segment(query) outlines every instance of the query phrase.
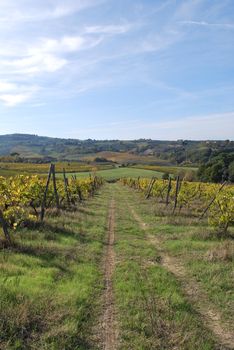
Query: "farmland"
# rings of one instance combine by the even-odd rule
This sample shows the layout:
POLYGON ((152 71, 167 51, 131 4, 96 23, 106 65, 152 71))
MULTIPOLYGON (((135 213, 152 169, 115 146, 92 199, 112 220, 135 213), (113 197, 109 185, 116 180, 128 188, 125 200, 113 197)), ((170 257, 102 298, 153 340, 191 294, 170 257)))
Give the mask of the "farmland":
MULTIPOLYGON (((160 178, 164 172, 170 170, 170 167, 157 167, 157 170, 153 168, 152 169, 137 167, 115 167, 111 164, 101 165, 92 165, 85 163, 84 164, 75 162, 57 162, 56 165, 56 171, 58 174, 58 176, 62 176, 63 168, 65 168, 67 173, 69 177, 75 175, 82 178, 87 177, 89 173, 93 173, 106 179, 117 179, 123 177, 136 177, 140 176, 145 177, 149 177, 156 176, 160 178)), ((3 161, 0 165, 0 176, 12 176, 20 174, 29 175, 39 175, 43 177, 47 176, 49 167, 49 164, 16 163, 5 163, 3 161)), ((176 173, 176 167, 173 167, 171 173, 176 173)), ((177 171, 181 170, 178 166, 177 171)))
MULTIPOLYGON (((159 178, 161 178, 163 174, 162 172, 152 170, 144 169, 133 168, 127 167, 122 167, 124 168, 119 168, 95 171, 95 174, 105 179, 106 180, 113 180, 118 179, 124 177, 136 177, 136 178, 140 176, 150 178, 153 176, 155 176, 159 178)), ((68 174, 68 176, 76 175, 78 179, 79 178, 82 178, 87 177, 87 172, 79 172, 81 173, 68 174)))
MULTIPOLYGON (((191 207, 186 205, 172 213, 174 202, 175 181, 173 182, 169 203, 166 208, 164 192, 162 201, 159 189, 164 182, 158 179, 148 199, 144 198, 151 179, 140 179, 139 186, 135 187, 137 177, 120 182, 102 184, 91 196, 87 193, 82 201, 78 201, 75 206, 63 206, 58 210, 48 207, 43 222, 32 221, 29 225, 19 224, 16 230, 8 228, 12 238, 12 244, 8 246, 1 238, 0 263, 0 306, 0 345, 1 349, 179 349, 233 349, 233 285, 232 281, 234 248, 233 240, 234 232, 232 215, 228 230, 222 238, 217 233, 221 228, 207 224, 208 213, 199 221, 199 212, 194 211, 194 200, 191 207)), ((191 186, 191 192, 196 185, 182 184, 178 205, 184 200, 183 186, 191 186)), ((75 181, 69 178, 70 191, 75 191, 75 181)), ((208 185, 204 184, 204 188, 212 188, 215 194, 217 185, 208 185)), ((60 196, 64 195, 58 178, 58 191, 60 196)), ((91 179, 77 179, 76 181, 85 181, 85 187, 91 179)))
MULTIPOLYGON (((20 163, 12 162, 0 162, 0 176, 28 175, 40 175, 44 176, 48 174, 49 165, 48 163, 36 164, 30 163, 26 163, 18 162, 20 163)), ((88 172, 97 171, 100 169, 112 169, 113 165, 108 164, 104 165, 91 165, 86 163, 74 162, 56 162, 56 172, 62 173, 64 167, 68 173, 77 173, 82 172, 86 173, 86 177, 88 172)))

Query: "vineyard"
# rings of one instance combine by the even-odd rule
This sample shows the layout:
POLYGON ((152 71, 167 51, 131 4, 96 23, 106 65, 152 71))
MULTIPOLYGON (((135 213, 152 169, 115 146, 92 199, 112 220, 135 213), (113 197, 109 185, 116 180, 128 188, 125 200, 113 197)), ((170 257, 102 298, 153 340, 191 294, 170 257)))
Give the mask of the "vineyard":
POLYGON ((222 185, 197 182, 180 181, 179 176, 176 180, 160 180, 155 178, 149 179, 140 178, 136 179, 132 178, 125 178, 121 180, 123 184, 135 189, 144 192, 146 199, 151 196, 155 197, 162 206, 167 214, 171 213, 176 215, 183 214, 190 216, 194 216, 201 220, 206 215, 208 218, 208 222, 211 226, 215 226, 219 230, 220 234, 226 234, 229 226, 234 224, 234 186, 224 183, 222 185))
POLYGON ((64 208, 73 206, 94 194, 96 190, 102 185, 102 179, 91 175, 87 178, 82 179, 78 179, 74 176, 68 180, 64 169, 63 179, 56 179, 55 170, 55 166, 52 164, 47 180, 36 175, 30 176, 21 175, 5 178, 0 176, 0 221, 4 229, 6 239, 10 242, 10 236, 7 229, 9 227, 15 230, 19 225, 24 224, 26 225, 28 221, 35 221, 39 220, 43 221, 45 212, 46 210, 54 208, 58 210, 64 208))
POLYGON ((196 350, 234 350, 233 308, 234 218, 234 186, 227 183, 213 184, 186 181, 179 178, 166 180, 140 177, 125 177, 118 181, 107 182, 92 174, 84 178, 78 178, 74 175, 68 177, 64 168, 62 175, 55 173, 55 165, 51 164, 47 178, 36 175, 21 175, 0 178, 0 224, 5 235, 0 237, 0 349, 27 350, 31 349, 60 350, 66 349, 85 350, 91 349, 123 350, 127 349, 158 350, 196 350))

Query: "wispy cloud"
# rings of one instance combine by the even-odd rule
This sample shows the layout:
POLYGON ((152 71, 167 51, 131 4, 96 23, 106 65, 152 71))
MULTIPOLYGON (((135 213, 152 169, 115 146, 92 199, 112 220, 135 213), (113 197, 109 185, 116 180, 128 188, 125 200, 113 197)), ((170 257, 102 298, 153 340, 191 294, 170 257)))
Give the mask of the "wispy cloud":
POLYGON ((212 23, 204 21, 194 21, 190 20, 188 21, 181 21, 178 23, 185 25, 203 26, 204 27, 214 27, 224 29, 234 29, 234 23, 212 23))
POLYGON ((233 110, 233 43, 231 36, 233 28, 233 6, 230 0, 178 0, 136 1, 128 0, 119 2, 114 0, 0 0, 0 110, 13 119, 23 114, 22 120, 28 118, 24 125, 26 130, 31 119, 33 128, 37 124, 40 131, 41 118, 54 119, 58 116, 61 133, 70 131, 65 116, 73 117, 74 126, 79 123, 79 130, 83 129, 86 137, 107 137, 116 133, 116 137, 133 137, 172 138, 199 137, 199 133, 210 131, 209 135, 213 135, 219 124, 220 134, 224 135, 224 129, 230 134, 231 127, 227 126, 233 116, 228 116, 221 110, 233 110), (85 129, 90 119, 90 125, 101 125, 99 131, 85 129), (220 115, 207 115, 207 111, 220 111, 220 115), (195 117, 187 118, 179 118, 190 114, 194 111, 195 117), (165 116, 174 116, 168 122, 164 121, 165 116), (113 124, 114 117, 121 124, 113 124), (31 107, 33 112, 29 113, 31 107))
POLYGON ((149 52, 153 52, 162 51, 170 47, 180 41, 184 34, 175 29, 170 27, 164 29, 159 33, 154 33, 150 34, 140 42, 138 47, 135 47, 136 52, 142 53, 149 52))
POLYGON ((104 125, 99 125, 84 129, 80 129, 76 135, 74 131, 74 137, 80 137, 85 138, 89 137, 96 138, 104 137, 108 139, 124 139, 147 138, 151 138, 155 140, 166 140, 189 139, 196 140, 219 139, 233 139, 234 131, 234 126, 233 122, 234 118, 234 112, 226 112, 228 113, 223 113, 193 116, 174 120, 173 119, 160 122, 155 122, 139 120, 132 120, 123 122, 119 122, 114 125, 114 129, 112 123, 107 123, 104 125))
POLYGON ((24 93, 20 94, 4 94, 0 95, 0 99, 5 105, 9 107, 13 107, 30 99, 32 95, 32 93, 24 93))
POLYGON ((128 32, 132 27, 132 25, 128 23, 127 24, 113 25, 91 26, 87 26, 85 29, 85 33, 92 34, 107 34, 111 35, 116 34, 123 34, 128 32))
POLYGON ((0 101, 2 101, 5 106, 10 107, 14 107, 17 105, 27 101, 31 99, 34 94, 39 90, 39 87, 34 85, 34 86, 21 85, 19 84, 14 83, 10 83, 6 81, 0 81, 0 101))
POLYGON ((87 36, 77 35, 79 36, 64 36, 60 38, 40 38, 37 44, 29 45, 22 49, 18 57, 17 56, 17 47, 15 51, 11 50, 5 58, 0 61, 1 66, 0 73, 8 72, 9 75, 16 74, 20 74, 37 75, 43 73, 53 73, 65 67, 69 62, 68 54, 77 52, 83 50, 88 50, 100 44, 102 40, 102 37, 95 38, 87 36))
POLYGON ((49 2, 47 0, 43 0, 36 2, 31 6, 27 7, 27 10, 25 10, 25 4, 23 0, 18 0, 17 3, 13 0, 9 0, 6 2, 0 2, 0 22, 28 22, 50 20, 62 18, 76 13, 90 7, 96 6, 104 0, 75 0, 77 1, 69 0, 53 0, 49 2))
POLYGON ((195 14, 197 13, 204 2, 203 0, 185 0, 187 1, 182 1, 176 9, 175 13, 174 14, 173 19, 178 19, 176 20, 182 19, 180 20, 185 19, 192 20, 195 14))
POLYGON ((0 61, 1 69, 7 71, 9 76, 17 74, 22 76, 27 77, 24 75, 30 76, 37 75, 43 73, 51 73, 55 72, 63 67, 67 64, 67 59, 60 58, 50 54, 38 54, 37 55, 27 56, 25 58, 21 58, 13 60, 4 61, 0 61))

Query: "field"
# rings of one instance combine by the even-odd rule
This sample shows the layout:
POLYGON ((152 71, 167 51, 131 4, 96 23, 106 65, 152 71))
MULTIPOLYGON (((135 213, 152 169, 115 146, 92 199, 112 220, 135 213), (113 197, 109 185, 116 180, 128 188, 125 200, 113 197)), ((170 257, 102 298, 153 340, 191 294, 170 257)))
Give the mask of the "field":
MULTIPOLYGON (((124 177, 134 177, 136 178, 140 176, 143 177, 150 178, 154 176, 161 178, 163 174, 164 173, 152 170, 134 168, 122 167, 120 168, 101 170, 95 171, 95 174, 105 179, 106 180, 113 180, 118 179, 124 177)), ((67 175, 69 176, 76 175, 78 179, 79 178, 83 178, 87 177, 87 172, 81 172, 77 173, 71 173, 67 175)))
MULTIPOLYGON (((24 163, 20 163, 0 162, 0 176, 12 176, 20 174, 29 175, 35 174, 42 175, 47 175, 50 165, 46 163, 42 164, 24 163)), ((103 165, 92 165, 87 163, 73 162, 56 162, 56 172, 62 173, 64 167, 68 173, 85 172, 87 177, 87 173, 95 170, 104 169, 112 169, 114 165, 107 164, 103 165)))
MULTIPOLYGON (((92 165, 73 162, 69 163, 65 162, 58 162, 60 163, 55 163, 58 176, 62 176, 63 168, 65 168, 67 173, 68 177, 75 175, 79 178, 87 177, 90 173, 94 173, 97 175, 102 177, 107 180, 118 179, 122 177, 136 177, 140 176, 145 177, 150 177, 155 176, 161 179, 163 172, 164 168, 159 168, 159 171, 153 169, 149 169, 128 167, 121 167, 117 168, 110 164, 104 165, 92 165)), ((20 163, 0 163, 0 176, 12 176, 20 174, 29 175, 36 174, 42 176, 47 176, 49 168, 49 164, 42 164, 20 163)), ((173 167, 171 174, 173 174, 175 168, 173 167)), ((166 171, 171 168, 166 167, 166 171)))
POLYGON ((166 161, 167 160, 160 159, 155 156, 151 155, 142 155, 136 154, 129 152, 116 152, 104 151, 102 152, 98 152, 93 154, 85 155, 81 158, 84 160, 89 161, 94 161, 94 159, 98 157, 100 158, 104 158, 110 161, 119 163, 120 164, 126 163, 149 164, 156 164, 159 166, 166 166, 170 165, 170 162, 166 161))
POLYGON ((143 193, 118 183, 106 183, 91 197, 80 203, 74 208, 62 209, 59 214, 54 210, 49 210, 43 223, 19 228, 11 234, 13 238, 13 246, 2 245, 0 252, 0 349, 140 349, 217 350, 234 349, 233 309, 234 305, 233 280, 234 255, 233 226, 229 227, 229 234, 222 239, 218 238, 215 230, 207 225, 207 218, 198 221, 196 215, 188 215, 183 211, 174 215, 153 197, 145 199, 143 193))
POLYGON ((143 169, 147 170, 151 170, 160 172, 165 173, 177 175, 179 172, 184 171, 184 172, 189 171, 196 173, 198 169, 199 168, 193 167, 172 166, 168 166, 148 165, 134 165, 133 168, 143 169))

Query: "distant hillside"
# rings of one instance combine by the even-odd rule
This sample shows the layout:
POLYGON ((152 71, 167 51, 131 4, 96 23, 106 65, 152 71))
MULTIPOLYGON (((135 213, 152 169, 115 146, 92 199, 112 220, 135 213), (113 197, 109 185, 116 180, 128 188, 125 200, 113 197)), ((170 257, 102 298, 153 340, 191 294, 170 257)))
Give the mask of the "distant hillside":
POLYGON ((118 162, 125 162, 135 163, 139 161, 144 163, 159 164, 199 164, 211 160, 209 159, 221 152, 229 153, 234 151, 234 141, 190 141, 186 140, 170 141, 163 141, 142 139, 129 141, 111 140, 87 140, 67 139, 44 137, 35 135, 21 134, 14 134, 10 135, 4 135, 0 136, 0 156, 6 156, 16 153, 22 158, 33 159, 44 159, 51 157, 57 160, 83 160, 87 159, 91 160, 99 157, 118 162))

